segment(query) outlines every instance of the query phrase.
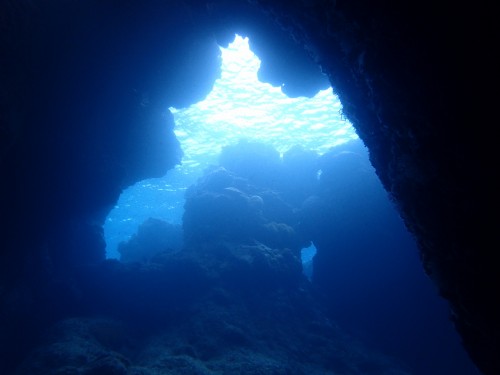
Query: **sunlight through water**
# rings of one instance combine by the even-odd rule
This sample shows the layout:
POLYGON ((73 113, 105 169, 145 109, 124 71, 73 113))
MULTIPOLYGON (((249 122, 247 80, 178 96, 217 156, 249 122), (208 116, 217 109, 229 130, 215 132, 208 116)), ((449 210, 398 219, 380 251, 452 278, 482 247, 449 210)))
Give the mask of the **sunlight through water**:
POLYGON ((176 126, 175 132, 185 153, 183 163, 199 162, 207 159, 213 162, 223 146, 236 143, 241 139, 261 141, 271 144, 282 153, 298 143, 306 148, 315 150, 320 153, 324 153, 330 148, 357 137, 350 123, 341 116, 341 104, 337 96, 333 94, 331 88, 321 91, 313 98, 302 97, 290 98, 283 94, 280 87, 274 87, 269 84, 258 81, 257 74, 261 62, 250 49, 248 39, 237 36, 227 49, 221 48, 222 58, 222 75, 215 83, 212 91, 203 101, 184 109, 169 108, 174 115, 176 126))
POLYGON ((140 224, 150 217, 162 219, 174 223, 181 223, 184 203, 184 191, 202 175, 204 169, 217 162, 218 155, 224 146, 237 143, 241 139, 265 142, 272 145, 281 153, 298 144, 321 154, 338 145, 358 138, 352 126, 341 114, 341 103, 331 88, 321 91, 312 98, 303 97, 289 98, 277 87, 258 81, 257 74, 261 62, 249 47, 248 38, 237 37, 227 48, 221 48, 222 63, 221 76, 214 84, 213 89, 204 100, 187 108, 170 108, 175 120, 175 133, 184 152, 182 163, 162 178, 145 180, 137 183, 124 191, 117 204, 107 217, 104 227, 108 258, 120 258, 116 248, 120 242, 128 240, 140 224))

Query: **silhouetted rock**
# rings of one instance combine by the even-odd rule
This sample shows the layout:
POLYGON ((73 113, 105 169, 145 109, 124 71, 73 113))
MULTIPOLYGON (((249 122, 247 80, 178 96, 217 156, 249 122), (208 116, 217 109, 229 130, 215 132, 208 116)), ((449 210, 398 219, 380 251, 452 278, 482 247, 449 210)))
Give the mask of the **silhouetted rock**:
POLYGON ((156 255, 162 252, 172 252, 179 251, 183 245, 183 240, 182 227, 179 225, 175 225, 159 219, 150 218, 138 227, 137 233, 132 236, 127 242, 121 242, 118 246, 118 251, 120 254, 120 260, 124 262, 148 262, 156 255))

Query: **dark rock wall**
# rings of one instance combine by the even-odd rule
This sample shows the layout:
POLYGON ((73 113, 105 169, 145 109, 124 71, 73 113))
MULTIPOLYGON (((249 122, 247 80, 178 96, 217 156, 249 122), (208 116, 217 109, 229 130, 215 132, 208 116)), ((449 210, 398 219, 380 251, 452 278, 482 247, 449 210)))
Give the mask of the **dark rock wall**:
POLYGON ((483 218, 483 209, 492 205, 488 193, 497 172, 482 134, 469 127, 488 118, 488 105, 481 86, 493 81, 490 58, 496 37, 487 16, 490 12, 479 5, 461 7, 454 3, 408 3, 396 1, 296 1, 206 2, 198 1, 53 2, 5 0, 0 6, 1 39, 0 134, 1 207, 0 308, 9 325, 0 326, 3 337, 15 336, 19 342, 49 316, 57 315, 48 307, 54 279, 61 279, 66 287, 72 265, 93 262, 105 257, 100 224, 123 188, 140 179, 162 175, 179 161, 180 151, 172 131, 173 122, 166 108, 194 103, 206 96, 219 72, 219 52, 214 40, 227 44, 233 31, 248 35, 263 62, 262 78, 280 86, 291 95, 311 95, 326 84, 318 69, 302 52, 307 51, 317 62, 342 100, 344 114, 351 120, 370 151, 372 164, 418 241, 424 266, 452 307, 458 329, 472 358, 485 374, 500 374, 498 337, 500 312, 496 306, 498 277, 491 247, 480 244, 487 238, 488 221, 483 218), (48 310, 33 319, 30 312, 42 305, 48 310), (298 44, 292 44, 284 36, 291 35, 298 44))
POLYGON ((498 337, 500 333, 499 311, 495 304, 499 281, 494 265, 494 253, 489 246, 479 244, 488 237, 490 225, 484 215, 484 209, 492 204, 491 188, 493 177, 494 160, 481 132, 474 130, 473 124, 491 120, 487 107, 488 99, 477 95, 491 79, 492 56, 490 47, 494 40, 487 8, 459 8, 446 1, 438 7, 427 3, 329 1, 284 3, 263 0, 257 2, 305 45, 327 73, 343 104, 343 110, 369 149, 372 163, 385 187, 397 204, 408 228, 416 235, 425 269, 438 286, 441 294, 450 301, 457 327, 471 356, 485 373, 496 374, 500 372, 498 337))
MULTIPOLYGON (((190 10, 180 6, 171 8, 152 2, 145 6, 132 2, 122 6, 110 3, 103 5, 93 2, 40 4, 26 3, 24 9, 14 2, 6 2, 5 14, 14 17, 26 10, 30 30, 16 30, 18 20, 12 20, 13 26, 5 25, 13 33, 8 41, 12 50, 6 57, 2 69, 5 78, 2 93, 7 103, 2 131, 7 135, 2 153, 2 204, 10 208, 2 229, 8 239, 4 254, 15 254, 23 241, 33 241, 32 248, 43 242, 48 231, 69 232, 55 227, 66 226, 69 219, 83 222, 87 225, 100 224, 122 189, 141 179, 162 175, 180 161, 181 151, 173 133, 173 119, 167 108, 172 105, 184 106, 202 99, 210 90, 219 72, 219 50, 213 38, 198 29, 195 17, 190 10), (33 235, 22 235, 28 229, 33 235)), ((105 252, 101 251, 89 259, 103 258, 105 252)))
MULTIPOLYGON (((5 1, 0 5, 2 17, 2 78, 1 169, 0 205, 2 209, 0 271, 1 310, 5 313, 2 320, 1 353, 17 353, 26 336, 33 336, 44 321, 56 319, 74 309, 70 302, 54 304, 54 300, 69 301, 68 296, 75 292, 71 286, 74 267, 103 260, 105 256, 101 225, 108 211, 117 200, 122 189, 144 178, 162 176, 180 160, 181 150, 173 132, 173 117, 168 111, 169 106, 185 106, 202 99, 209 93, 220 71, 220 52, 215 40, 198 21, 195 11, 179 3, 175 6, 158 2, 57 2, 5 1), (30 318, 36 310, 37 319, 30 318)), ((13 358, 8 354, 1 361, 13 358)))

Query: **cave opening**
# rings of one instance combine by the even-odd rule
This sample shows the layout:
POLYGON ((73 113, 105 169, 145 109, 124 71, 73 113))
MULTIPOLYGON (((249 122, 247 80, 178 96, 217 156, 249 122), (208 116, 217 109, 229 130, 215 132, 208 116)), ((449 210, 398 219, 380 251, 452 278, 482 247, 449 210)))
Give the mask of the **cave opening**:
MULTIPOLYGON (((140 181, 123 191, 118 202, 105 219, 104 230, 108 259, 136 260, 145 259, 139 254, 132 256, 129 251, 124 257, 121 252, 132 238, 137 236, 140 227, 156 240, 146 241, 142 246, 144 253, 149 255, 167 246, 179 247, 182 243, 173 231, 166 231, 175 238, 170 241, 159 234, 153 235, 155 222, 163 221, 174 227, 181 228, 185 199, 185 191, 200 178, 209 166, 218 164, 222 149, 244 140, 266 144, 278 151, 281 158, 288 151, 298 145, 320 156, 338 146, 354 141, 361 142, 351 123, 342 116, 340 99, 334 94, 331 87, 319 91, 313 96, 289 97, 281 88, 259 81, 260 60, 250 48, 249 38, 236 34, 233 41, 225 48, 221 46, 221 75, 215 82, 212 90, 203 100, 188 107, 169 108, 175 119, 175 133, 183 151, 182 162, 162 177, 140 181)), ((310 264, 316 251, 313 243, 303 249, 302 258, 304 265, 310 264)))

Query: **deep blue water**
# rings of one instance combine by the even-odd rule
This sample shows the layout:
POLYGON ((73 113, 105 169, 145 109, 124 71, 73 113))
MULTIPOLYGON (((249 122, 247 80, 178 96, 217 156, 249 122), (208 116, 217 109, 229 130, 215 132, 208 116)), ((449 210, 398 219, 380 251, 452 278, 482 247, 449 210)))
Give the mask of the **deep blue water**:
MULTIPOLYGON (((273 147, 282 155, 298 144, 321 155, 354 143, 359 151, 360 142, 351 124, 342 117, 341 104, 331 89, 322 91, 313 98, 287 98, 279 89, 257 81, 258 60, 248 48, 248 41, 238 37, 235 44, 222 51, 223 64, 222 75, 206 99, 188 108, 171 108, 176 124, 175 132, 184 151, 182 163, 162 178, 142 181, 124 191, 117 205, 110 213, 104 226, 108 258, 119 258, 118 244, 131 238, 141 223, 152 217, 174 224, 182 224, 186 190, 200 178, 208 166, 218 164, 220 152, 224 147, 238 143, 241 139, 262 142, 273 147)), ((367 177, 365 186, 345 184, 339 194, 348 197, 351 191, 369 197, 365 203, 344 201, 336 202, 339 206, 351 204, 362 208, 360 213, 348 208, 344 216, 338 219, 345 238, 354 238, 359 247, 338 257, 338 268, 332 269, 331 279, 335 281, 337 298, 332 307, 339 324, 352 334, 380 350, 396 356, 415 370, 415 374, 441 374, 472 375, 478 373, 469 361, 449 320, 447 303, 438 297, 434 286, 423 272, 415 243, 387 198, 368 161, 368 154, 362 145, 360 153, 367 177), (359 231, 359 218, 368 226, 363 233, 359 231)), ((301 253, 304 264, 309 264, 316 251, 312 245, 301 253)))

